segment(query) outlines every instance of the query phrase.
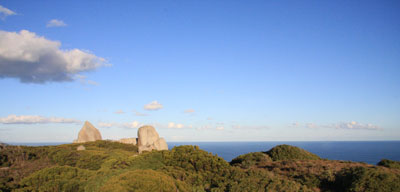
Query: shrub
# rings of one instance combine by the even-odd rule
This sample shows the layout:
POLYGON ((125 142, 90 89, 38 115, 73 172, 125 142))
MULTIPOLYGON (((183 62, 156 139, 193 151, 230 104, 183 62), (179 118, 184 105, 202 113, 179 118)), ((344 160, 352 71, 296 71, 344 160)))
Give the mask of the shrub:
POLYGON ((400 163, 399 161, 395 161, 386 159, 382 159, 377 165, 382 166, 389 168, 393 168, 400 169, 400 163))
POLYGON ((230 163, 230 165, 234 166, 238 166, 242 168, 249 168, 255 165, 259 165, 264 163, 267 162, 271 162, 272 160, 267 154, 260 152, 252 152, 254 153, 250 153, 242 155, 241 155, 233 159, 230 163))
POLYGON ((305 150, 294 146, 286 145, 279 145, 266 152, 272 159, 273 161, 288 160, 315 160, 322 159, 316 155, 305 150))
POLYGON ((225 185, 226 180, 226 176, 229 172, 230 168, 229 164, 222 158, 212 154, 200 149, 196 146, 186 145, 188 146, 181 146, 175 147, 170 151, 162 151, 164 162, 166 166, 177 167, 181 168, 192 175, 186 182, 188 182, 192 185, 199 188, 204 188, 204 190, 209 190, 218 188, 225 185))
POLYGON ((291 192, 291 191, 295 192, 300 191, 311 191, 308 187, 296 182, 285 178, 281 178, 272 174, 272 173, 266 170, 260 169, 249 169, 245 170, 237 168, 233 168, 229 176, 229 182, 226 187, 226 191, 238 192, 243 191, 287 191, 291 192))

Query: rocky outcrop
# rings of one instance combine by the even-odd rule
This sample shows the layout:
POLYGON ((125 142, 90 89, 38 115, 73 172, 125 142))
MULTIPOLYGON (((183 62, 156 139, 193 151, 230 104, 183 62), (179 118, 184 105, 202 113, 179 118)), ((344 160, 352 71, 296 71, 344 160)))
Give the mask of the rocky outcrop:
POLYGON ((138 129, 138 150, 140 154, 144 151, 161 150, 168 150, 168 147, 166 142, 164 138, 160 138, 154 127, 150 126, 143 126, 138 129))
POLYGON ((115 141, 117 142, 127 144, 131 144, 136 145, 137 143, 137 138, 122 138, 122 139, 115 141))
POLYGON ((91 141, 102 140, 101 134, 100 134, 99 130, 94 127, 90 122, 86 121, 85 122, 78 135, 78 137, 75 141, 74 139, 74 143, 82 143, 91 141))

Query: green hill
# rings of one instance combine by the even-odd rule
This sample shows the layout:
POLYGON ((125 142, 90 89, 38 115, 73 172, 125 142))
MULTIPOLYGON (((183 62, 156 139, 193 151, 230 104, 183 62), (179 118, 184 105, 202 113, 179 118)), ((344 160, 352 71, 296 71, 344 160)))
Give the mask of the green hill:
MULTIPOLYGON (((200 149, 196 146, 179 146, 169 150, 148 152, 138 155, 136 146, 108 141, 97 141, 80 144, 70 144, 54 146, 36 147, 2 145, 0 149, 0 191, 161 191, 320 191, 400 191, 400 170, 389 166, 375 166, 356 162, 324 160, 315 155, 297 147, 282 145, 276 147, 267 152, 258 152, 245 154, 236 158, 229 163, 222 158, 200 149), (84 145, 85 150, 76 150, 79 145, 84 145)), ((397 163, 391 160, 390 165, 397 163)))

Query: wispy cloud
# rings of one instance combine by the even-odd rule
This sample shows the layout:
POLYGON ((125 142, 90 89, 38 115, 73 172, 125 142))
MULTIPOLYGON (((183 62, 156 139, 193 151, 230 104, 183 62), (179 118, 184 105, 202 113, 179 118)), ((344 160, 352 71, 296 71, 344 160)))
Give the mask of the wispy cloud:
POLYGON ((295 122, 290 125, 292 127, 299 127, 300 125, 300 123, 299 122, 295 122))
POLYGON ((0 5, 0 18, 4 20, 5 18, 12 15, 16 15, 17 14, 13 11, 7 8, 0 5))
POLYGON ((193 109, 188 109, 183 112, 186 113, 191 114, 195 112, 195 110, 193 109))
POLYGON ((236 129, 251 130, 256 130, 269 129, 269 126, 263 125, 242 125, 236 124, 231 126, 233 127, 231 128, 236 129))
POLYGON ((73 81, 75 75, 84 72, 92 71, 102 66, 107 66, 105 59, 84 51, 78 49, 66 50, 59 49, 61 43, 57 41, 52 41, 25 30, 18 32, 9 32, 0 30, 0 58, 0 78, 17 78, 23 83, 39 83, 54 82, 73 81))
POLYGON ((79 80, 79 82, 83 85, 92 85, 97 86, 100 85, 96 82, 92 80, 88 80, 86 76, 77 74, 75 75, 75 79, 79 80))
POLYGON ((81 121, 73 119, 64 118, 58 117, 46 117, 35 115, 21 115, 19 116, 12 114, 5 117, 0 118, 0 123, 5 124, 38 124, 57 123, 81 123, 81 121))
POLYGON ((175 128, 180 129, 184 127, 184 125, 179 123, 169 122, 167 127, 170 128, 175 128))
POLYGON ((225 127, 223 123, 218 123, 215 125, 211 125, 211 124, 199 126, 195 129, 201 131, 208 130, 214 130, 221 131, 225 130, 225 127))
POLYGON ((144 105, 144 109, 147 110, 158 110, 163 108, 163 105, 161 104, 157 101, 152 101, 151 103, 144 105))
POLYGON ((331 124, 320 125, 313 123, 306 123, 305 126, 307 128, 332 128, 336 129, 353 130, 383 130, 383 128, 379 126, 368 123, 366 124, 361 123, 354 121, 350 121, 352 122, 343 122, 331 124))
POLYGON ((305 124, 306 128, 311 128, 312 129, 320 127, 314 123, 307 123, 305 124))
POLYGON ((126 113, 122 110, 118 110, 113 113, 117 114, 122 114, 126 113))
POLYGON ((364 124, 354 121, 350 121, 352 122, 344 122, 336 124, 331 125, 331 127, 338 129, 342 129, 357 130, 382 130, 384 129, 380 127, 369 123, 368 124, 364 124))
POLYGON ((148 114, 146 114, 136 111, 134 111, 134 115, 137 116, 148 116, 148 114))
POLYGON ((63 22, 65 21, 54 19, 53 19, 49 21, 48 22, 46 25, 46 27, 63 27, 68 25, 63 22))

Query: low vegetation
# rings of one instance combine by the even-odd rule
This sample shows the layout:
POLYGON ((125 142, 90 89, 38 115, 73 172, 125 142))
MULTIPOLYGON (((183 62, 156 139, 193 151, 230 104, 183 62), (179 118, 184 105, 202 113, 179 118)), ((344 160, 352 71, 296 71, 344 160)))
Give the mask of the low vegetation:
POLYGON ((279 145, 266 152, 274 161, 287 160, 317 160, 321 158, 318 156, 305 150, 294 146, 286 145, 279 145))
POLYGON ((229 162, 196 146, 179 146, 167 151, 160 151, 146 152, 139 155, 136 146, 108 141, 97 141, 83 144, 86 150, 77 151, 77 147, 82 144, 69 144, 56 146, 35 147, 2 145, 0 149, 0 191, 122 191, 195 191, 199 192, 218 191, 400 191, 400 175, 399 162, 387 160, 383 160, 376 166, 360 163, 344 161, 334 161, 322 159, 314 154, 293 146, 285 145, 279 145, 266 152, 257 152, 241 155, 229 162))
POLYGON ((377 165, 385 167, 390 168, 400 169, 400 162, 386 159, 382 159, 377 165))

